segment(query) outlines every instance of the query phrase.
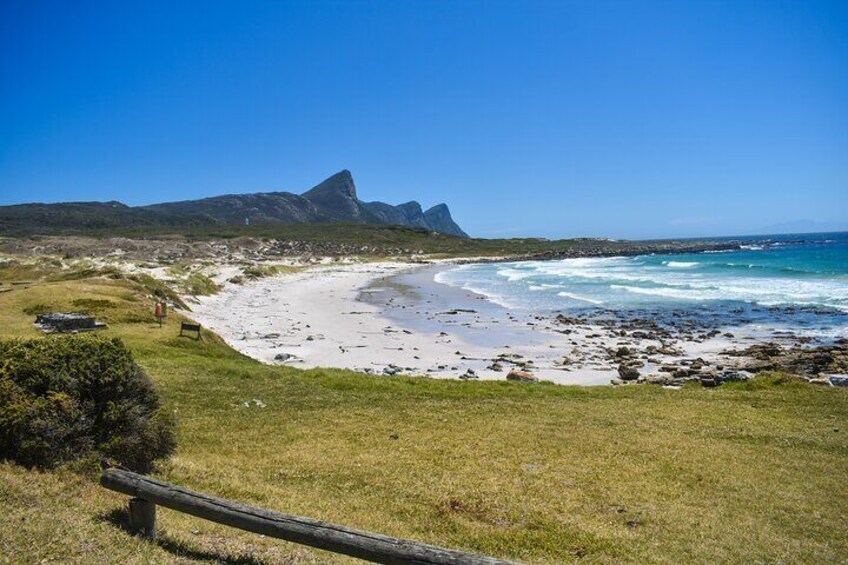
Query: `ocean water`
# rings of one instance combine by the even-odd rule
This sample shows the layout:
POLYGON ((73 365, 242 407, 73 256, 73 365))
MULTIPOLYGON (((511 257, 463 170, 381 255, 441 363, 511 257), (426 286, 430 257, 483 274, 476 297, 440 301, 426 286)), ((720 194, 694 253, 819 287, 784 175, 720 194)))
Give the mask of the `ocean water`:
POLYGON ((725 326, 753 325, 795 330, 800 334, 822 338, 848 337, 848 232, 733 238, 746 241, 741 250, 688 254, 573 259, 465 265, 438 273, 437 282, 476 292, 509 309, 549 312, 570 312, 596 316, 649 316, 660 321, 687 317, 706 324, 725 326))

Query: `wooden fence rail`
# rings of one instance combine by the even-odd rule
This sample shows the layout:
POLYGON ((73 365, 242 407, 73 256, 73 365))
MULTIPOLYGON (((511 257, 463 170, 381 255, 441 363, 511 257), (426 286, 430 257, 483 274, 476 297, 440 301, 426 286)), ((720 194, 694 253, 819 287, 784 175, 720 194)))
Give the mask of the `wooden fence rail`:
POLYGON ((148 537, 155 538, 155 505, 159 505, 240 529, 378 563, 393 565, 516 565, 507 561, 442 548, 417 542, 349 528, 309 518, 295 516, 248 506, 200 493, 124 470, 109 469, 102 474, 100 482, 103 487, 135 497, 130 503, 130 528, 148 537))

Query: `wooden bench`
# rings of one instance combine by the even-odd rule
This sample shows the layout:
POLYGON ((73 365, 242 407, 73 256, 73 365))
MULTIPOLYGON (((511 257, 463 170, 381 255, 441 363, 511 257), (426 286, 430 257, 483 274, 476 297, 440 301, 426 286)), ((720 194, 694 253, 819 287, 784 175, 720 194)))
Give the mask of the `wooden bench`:
POLYGON ((131 496, 129 507, 129 525, 131 531, 149 539, 156 539, 156 506, 159 505, 208 520, 240 529, 386 565, 516 565, 507 561, 429 545, 406 539, 392 537, 377 533, 357 530, 309 518, 290 515, 245 505, 201 493, 124 470, 108 469, 101 475, 100 484, 105 488, 131 496))
POLYGON ((184 336, 184 332, 196 332, 196 335, 195 339, 199 340, 202 339, 201 332, 201 325, 196 323, 182 322, 180 329, 180 337, 184 336))

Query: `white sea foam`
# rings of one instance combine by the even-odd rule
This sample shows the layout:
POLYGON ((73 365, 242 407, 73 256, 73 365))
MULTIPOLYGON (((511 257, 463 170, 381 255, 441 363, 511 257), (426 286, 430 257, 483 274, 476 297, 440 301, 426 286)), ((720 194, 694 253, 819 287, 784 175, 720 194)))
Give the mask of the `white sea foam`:
POLYGON ((559 295, 558 296, 584 302, 590 303, 596 305, 602 305, 604 302, 600 300, 594 299, 568 292, 563 291, 556 294, 559 295))
MULTIPOLYGON (((675 307, 708 301, 787 306, 814 306, 848 311, 848 275, 818 276, 808 271, 791 272, 795 267, 791 262, 782 267, 774 266, 774 260, 762 264, 758 261, 723 262, 705 255, 696 260, 683 260, 689 257, 626 257, 578 258, 553 261, 538 261, 466 266, 459 270, 450 270, 451 276, 437 277, 440 282, 465 287, 493 298, 498 303, 512 308, 539 309, 553 309, 579 306, 573 301, 613 308, 653 307, 665 305, 675 307)), ((772 249, 763 245, 752 245, 752 249, 772 249)))
POLYGON ((611 289, 624 291, 636 294, 679 299, 686 299, 700 301, 709 299, 710 298, 702 295, 704 294, 694 293, 688 289, 675 288, 669 287, 657 287, 649 288, 614 284, 609 286, 611 289))
POLYGON ((503 297, 486 289, 484 289, 471 285, 462 285, 462 289, 485 297, 488 301, 508 309, 515 308, 515 305, 511 304, 503 297))
POLYGON ((544 291, 553 289, 564 288, 563 285, 542 283, 540 284, 531 284, 528 286, 528 290, 536 292, 544 291))

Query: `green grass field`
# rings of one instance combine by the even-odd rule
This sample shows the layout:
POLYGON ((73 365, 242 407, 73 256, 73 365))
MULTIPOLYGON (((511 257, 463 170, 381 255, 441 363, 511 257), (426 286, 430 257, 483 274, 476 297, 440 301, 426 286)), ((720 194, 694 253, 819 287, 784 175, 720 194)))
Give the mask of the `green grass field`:
MULTIPOLYGON (((177 338, 179 316, 174 312, 162 330, 152 321, 152 301, 131 281, 87 278, 15 285, 0 294, 0 337, 36 337, 31 312, 43 308, 92 311, 109 324, 108 334, 123 338, 178 418, 178 452, 157 474, 166 480, 249 504, 533 564, 584 563, 848 563, 848 393, 774 378, 714 389, 691 388, 675 391, 648 386, 584 388, 498 382, 482 383, 370 376, 339 370, 304 370, 265 366, 233 351, 214 335, 205 332, 203 341, 177 338), (259 398, 266 407, 243 404, 259 398)), ((88 462, 51 472, 40 472, 0 463, 0 563, 345 563, 353 560, 216 525, 166 509, 159 509, 160 540, 154 543, 131 537, 120 528, 126 497, 97 486, 98 467, 88 462)))

